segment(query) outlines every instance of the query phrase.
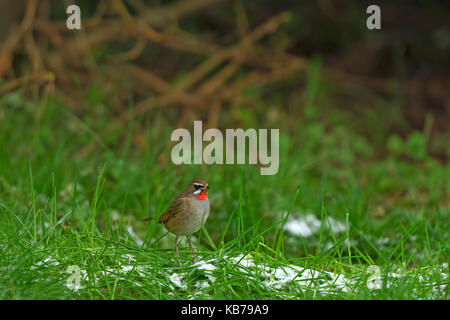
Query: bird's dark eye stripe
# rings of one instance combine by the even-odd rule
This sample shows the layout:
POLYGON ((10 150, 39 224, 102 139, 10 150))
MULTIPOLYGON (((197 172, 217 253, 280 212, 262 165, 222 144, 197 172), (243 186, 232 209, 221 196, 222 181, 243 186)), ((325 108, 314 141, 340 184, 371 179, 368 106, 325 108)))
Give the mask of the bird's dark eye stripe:
POLYGON ((196 189, 201 188, 204 186, 201 184, 194 183, 194 186, 196 189))

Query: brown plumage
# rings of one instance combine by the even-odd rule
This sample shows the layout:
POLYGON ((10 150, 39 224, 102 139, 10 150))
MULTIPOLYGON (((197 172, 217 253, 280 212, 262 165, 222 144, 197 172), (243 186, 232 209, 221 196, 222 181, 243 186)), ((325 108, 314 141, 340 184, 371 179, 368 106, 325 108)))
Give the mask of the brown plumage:
MULTIPOLYGON (((165 228, 176 235, 176 252, 178 257, 178 237, 182 235, 187 237, 195 261, 195 254, 191 244, 190 237, 192 233, 197 232, 206 221, 209 215, 210 205, 207 195, 207 191, 209 188, 208 183, 202 179, 194 179, 189 184, 184 191, 179 194, 163 214, 159 217, 158 222, 164 224, 165 228)), ((144 219, 145 221, 149 221, 153 220, 153 217, 144 219)))

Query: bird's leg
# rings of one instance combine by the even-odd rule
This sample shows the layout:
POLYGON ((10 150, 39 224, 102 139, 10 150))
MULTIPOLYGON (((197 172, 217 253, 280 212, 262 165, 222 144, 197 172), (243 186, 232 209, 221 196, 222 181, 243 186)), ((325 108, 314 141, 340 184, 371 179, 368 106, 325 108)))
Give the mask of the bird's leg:
POLYGON ((194 262, 196 262, 196 256, 191 243, 190 236, 187 236, 188 241, 193 257, 194 262))
POLYGON ((180 236, 176 235, 175 244, 176 250, 176 254, 178 262, 178 264, 181 268, 181 264, 179 256, 178 243, 178 237, 180 236))

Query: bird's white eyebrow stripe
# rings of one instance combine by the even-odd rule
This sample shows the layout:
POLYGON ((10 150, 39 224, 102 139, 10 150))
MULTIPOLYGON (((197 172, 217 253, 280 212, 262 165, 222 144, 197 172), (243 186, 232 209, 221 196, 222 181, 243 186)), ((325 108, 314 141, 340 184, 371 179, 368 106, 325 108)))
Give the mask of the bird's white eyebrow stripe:
POLYGON ((193 182, 194 186, 199 186, 203 187, 204 185, 200 183, 194 183, 193 182))

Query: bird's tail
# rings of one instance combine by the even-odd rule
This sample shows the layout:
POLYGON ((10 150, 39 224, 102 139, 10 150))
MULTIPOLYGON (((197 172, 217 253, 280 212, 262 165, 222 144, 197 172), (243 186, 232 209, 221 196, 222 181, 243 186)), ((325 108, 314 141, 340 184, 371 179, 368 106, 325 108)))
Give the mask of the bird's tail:
MULTIPOLYGON (((153 217, 149 217, 147 218, 141 220, 143 221, 151 221, 155 218, 153 217)), ((162 223, 163 222, 160 218, 157 222, 158 223, 162 223)))

